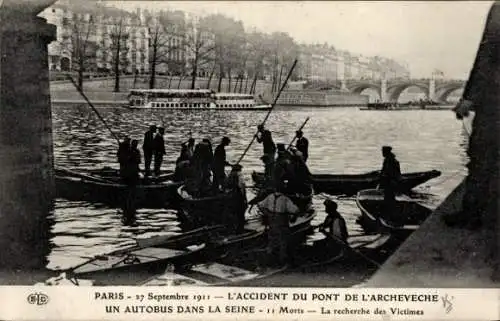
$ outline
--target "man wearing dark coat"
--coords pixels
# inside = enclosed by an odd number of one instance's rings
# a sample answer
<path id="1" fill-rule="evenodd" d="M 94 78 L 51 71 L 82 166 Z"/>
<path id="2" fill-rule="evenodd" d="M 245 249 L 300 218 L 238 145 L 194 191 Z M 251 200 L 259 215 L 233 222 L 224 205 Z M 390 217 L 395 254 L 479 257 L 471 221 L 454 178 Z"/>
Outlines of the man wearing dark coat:
<path id="1" fill-rule="evenodd" d="M 221 143 L 215 148 L 212 171 L 213 171 L 213 184 L 215 188 L 219 188 L 220 186 L 224 184 L 226 177 L 225 170 L 225 166 L 231 165 L 227 161 L 225 147 L 230 144 L 230 139 L 227 137 L 223 137 Z"/>
<path id="2" fill-rule="evenodd" d="M 384 158 L 382 169 L 380 175 L 380 188 L 383 189 L 384 195 L 384 206 L 386 217 L 393 223 L 397 223 L 400 218 L 395 211 L 396 209 L 396 195 L 398 192 L 399 184 L 401 180 L 401 176 L 400 165 L 395 156 L 392 152 L 392 147 L 388 146 L 382 146 L 382 154 Z"/>
<path id="3" fill-rule="evenodd" d="M 153 142 L 154 164 L 154 173 L 157 177 L 158 176 L 160 175 L 161 165 L 163 161 L 163 158 L 166 153 L 165 149 L 164 134 L 164 128 L 160 127 L 158 130 L 158 132 L 154 138 Z"/>
<path id="4" fill-rule="evenodd" d="M 157 129 L 156 125 L 151 125 L 149 129 L 144 135 L 143 146 L 143 150 L 145 166 L 145 176 L 149 176 L 151 172 L 151 164 L 153 156 L 154 146 L 154 137 Z"/>
<path id="5" fill-rule="evenodd" d="M 299 130 L 297 131 L 296 132 L 297 141 L 296 146 L 297 150 L 301 152 L 302 153 L 303 161 L 306 162 L 307 162 L 308 157 L 308 153 L 309 143 L 307 139 L 303 136 L 303 132 L 300 130 Z"/>

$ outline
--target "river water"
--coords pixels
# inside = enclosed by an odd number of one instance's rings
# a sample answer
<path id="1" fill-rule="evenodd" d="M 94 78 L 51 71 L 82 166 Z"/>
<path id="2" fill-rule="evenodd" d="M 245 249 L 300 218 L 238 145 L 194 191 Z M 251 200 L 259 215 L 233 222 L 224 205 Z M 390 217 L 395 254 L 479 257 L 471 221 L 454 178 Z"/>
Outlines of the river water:
<path id="1" fill-rule="evenodd" d="M 295 131 L 306 118 L 311 117 L 303 130 L 310 143 L 310 154 L 308 164 L 312 173 L 360 173 L 380 169 L 382 162 L 380 150 L 381 145 L 391 145 L 400 163 L 403 172 L 436 169 L 442 171 L 442 175 L 417 188 L 422 203 L 432 208 L 436 207 L 463 178 L 466 174 L 466 162 L 467 126 L 456 120 L 453 113 L 449 110 L 375 111 L 362 111 L 356 108 L 314 108 L 286 109 L 278 108 L 271 113 L 266 125 L 272 132 L 275 142 L 290 143 Z M 61 269 L 73 266 L 95 255 L 134 243 L 135 238 L 161 234 L 174 234 L 181 231 L 174 211 L 141 209 L 137 215 L 138 227 L 127 227 L 122 224 L 120 215 L 117 209 L 84 202 L 71 202 L 57 198 L 53 215 L 52 237 L 48 268 Z M 197 139 L 210 138 L 215 146 L 225 134 L 233 141 L 226 149 L 230 163 L 237 160 L 255 133 L 256 127 L 265 117 L 266 111 L 132 111 L 117 107 L 99 109 L 100 113 L 114 132 L 118 134 L 126 134 L 142 142 L 142 136 L 150 124 L 164 125 L 166 132 L 165 137 L 167 154 L 162 169 L 172 169 L 180 150 L 180 144 L 188 139 L 190 134 Z M 115 159 L 117 142 L 89 106 L 53 107 L 53 124 L 55 164 L 72 168 L 89 169 L 111 166 L 116 167 Z M 354 222 L 359 214 L 354 198 L 330 197 L 338 201 L 339 211 L 345 218 L 351 235 L 361 235 L 363 230 Z M 262 170 L 260 158 L 262 147 L 255 142 L 241 164 L 249 185 L 252 185 L 250 174 L 254 170 Z M 324 218 L 322 203 L 327 195 L 317 195 L 314 200 L 319 213 L 313 224 L 321 222 Z"/>

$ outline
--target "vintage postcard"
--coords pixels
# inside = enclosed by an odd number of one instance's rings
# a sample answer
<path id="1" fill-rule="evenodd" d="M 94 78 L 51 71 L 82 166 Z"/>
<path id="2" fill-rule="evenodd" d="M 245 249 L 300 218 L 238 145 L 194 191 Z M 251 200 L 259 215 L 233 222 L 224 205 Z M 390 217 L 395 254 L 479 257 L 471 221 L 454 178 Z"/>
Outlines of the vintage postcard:
<path id="1" fill-rule="evenodd" d="M 500 84 L 500 4 L 492 1 L 190 1 L 0 0 L 0 320 L 188 319 L 365 320 L 498 320 L 500 308 L 498 250 L 500 235 L 498 216 Z"/>

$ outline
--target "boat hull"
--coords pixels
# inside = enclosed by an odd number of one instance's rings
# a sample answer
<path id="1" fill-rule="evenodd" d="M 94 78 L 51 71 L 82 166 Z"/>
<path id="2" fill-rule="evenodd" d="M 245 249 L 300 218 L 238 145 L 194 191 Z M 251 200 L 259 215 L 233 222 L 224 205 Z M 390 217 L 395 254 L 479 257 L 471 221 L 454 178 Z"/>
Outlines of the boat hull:
<path id="1" fill-rule="evenodd" d="M 56 197 L 74 201 L 81 201 L 96 202 L 111 206 L 115 206 L 119 207 L 124 205 L 129 192 L 129 187 L 121 183 L 117 180 L 107 179 L 96 176 L 89 175 L 81 176 L 58 172 L 56 171 L 55 179 L 56 189 Z M 144 184 L 137 185 L 135 191 L 136 206 L 139 208 L 163 208 L 174 205 L 177 200 L 176 195 L 176 190 L 182 183 L 168 180 L 154 183 Z"/>
<path id="2" fill-rule="evenodd" d="M 243 111 L 247 110 L 250 111 L 267 111 L 273 108 L 271 105 L 257 105 L 253 107 L 223 107 L 225 108 L 219 107 L 149 107 L 145 106 L 143 107 L 133 106 L 129 106 L 126 108 L 133 110 L 189 110 L 187 111 L 200 110 L 223 111 L 236 111 L 234 110 Z"/>
<path id="3" fill-rule="evenodd" d="M 357 194 L 356 202 L 361 214 L 357 222 L 368 232 L 381 231 L 401 232 L 405 231 L 410 232 L 416 230 L 433 211 L 428 208 L 411 199 L 405 195 L 400 195 L 396 197 L 395 214 L 398 214 L 394 217 L 388 217 L 384 212 L 383 202 L 384 198 L 383 191 L 370 189 L 361 191 Z"/>
<path id="4" fill-rule="evenodd" d="M 313 174 L 312 177 L 314 192 L 317 193 L 325 193 L 333 195 L 355 195 L 358 191 L 366 189 L 376 188 L 379 183 L 379 171 L 375 171 L 362 174 L 345 174 L 341 175 L 331 174 Z M 400 189 L 402 192 L 406 192 L 423 183 L 433 178 L 440 176 L 440 172 L 436 170 L 431 171 L 408 173 L 402 174 L 402 180 L 400 185 Z M 264 181 L 264 174 L 259 172 L 253 172 L 252 175 L 253 180 L 257 185 L 261 185 Z"/>

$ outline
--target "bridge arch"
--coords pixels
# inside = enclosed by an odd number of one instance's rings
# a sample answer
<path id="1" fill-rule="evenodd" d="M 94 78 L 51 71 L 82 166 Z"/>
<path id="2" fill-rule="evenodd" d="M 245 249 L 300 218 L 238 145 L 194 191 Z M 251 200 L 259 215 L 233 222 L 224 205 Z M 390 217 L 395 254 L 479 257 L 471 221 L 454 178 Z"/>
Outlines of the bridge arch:
<path id="1" fill-rule="evenodd" d="M 372 89 L 377 92 L 378 95 L 381 100 L 383 96 L 382 93 L 381 86 L 378 86 L 374 84 L 368 83 L 361 83 L 359 84 L 352 85 L 348 87 L 349 91 L 356 94 L 361 94 L 364 90 L 368 89 Z"/>
<path id="2" fill-rule="evenodd" d="M 452 92 L 461 89 L 465 88 L 465 84 L 461 83 L 456 83 L 454 84 L 450 84 L 450 85 L 439 88 L 436 89 L 435 100 L 439 102 L 446 102 L 448 97 Z"/>
<path id="3" fill-rule="evenodd" d="M 428 99 L 429 97 L 429 86 L 427 85 L 422 84 L 418 83 L 401 83 L 403 84 L 399 84 L 391 86 L 387 89 L 387 97 L 390 103 L 391 102 L 397 102 L 402 92 L 407 89 L 411 87 L 417 87 L 421 89 L 425 94 Z"/>

